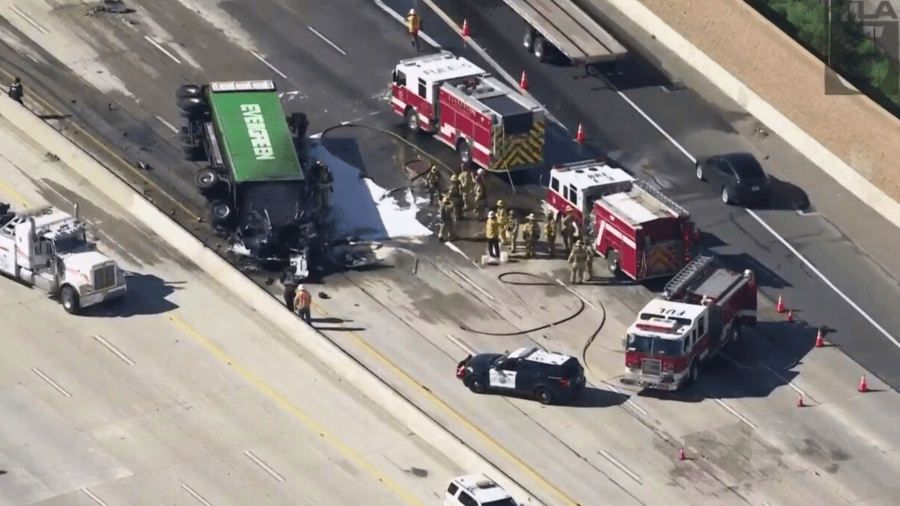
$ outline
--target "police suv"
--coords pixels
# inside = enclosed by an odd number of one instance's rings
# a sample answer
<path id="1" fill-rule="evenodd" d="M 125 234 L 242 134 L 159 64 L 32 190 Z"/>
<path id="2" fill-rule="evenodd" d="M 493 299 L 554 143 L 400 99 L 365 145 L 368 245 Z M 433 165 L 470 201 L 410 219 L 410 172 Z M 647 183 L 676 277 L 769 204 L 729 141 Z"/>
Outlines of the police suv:
<path id="1" fill-rule="evenodd" d="M 558 400 L 574 400 L 585 386 L 584 370 L 577 359 L 571 356 L 559 353 L 546 351 L 536 347 L 525 347 L 504 354 L 486 353 L 470 355 L 458 364 L 456 374 L 470 390 L 476 393 L 497 392 L 534 397 L 543 404 L 550 404 Z"/>
<path id="2" fill-rule="evenodd" d="M 457 477 L 451 480 L 444 498 L 443 506 L 518 506 L 509 494 L 497 484 L 483 475 L 476 474 Z"/>

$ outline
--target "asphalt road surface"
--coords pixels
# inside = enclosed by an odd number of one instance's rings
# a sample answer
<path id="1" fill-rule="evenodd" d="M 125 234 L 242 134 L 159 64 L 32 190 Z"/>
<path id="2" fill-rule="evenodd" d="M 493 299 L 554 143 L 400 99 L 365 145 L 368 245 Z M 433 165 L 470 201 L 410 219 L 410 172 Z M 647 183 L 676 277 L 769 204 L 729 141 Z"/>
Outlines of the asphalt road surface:
<path id="1" fill-rule="evenodd" d="M 801 265 L 758 222 L 741 210 L 723 210 L 713 191 L 693 181 L 689 159 L 599 79 L 575 79 L 571 68 L 537 65 L 518 45 L 521 24 L 498 1 L 465 11 L 476 40 L 514 76 L 526 68 L 534 92 L 569 129 L 584 121 L 590 143 L 580 150 L 562 128 L 549 130 L 548 161 L 569 161 L 607 153 L 659 185 L 694 212 L 711 248 L 721 240 L 723 252 L 744 255 L 773 272 L 759 272 L 771 300 L 780 292 L 808 325 L 787 325 L 768 308 L 766 324 L 685 396 L 658 398 L 601 390 L 621 373 L 621 331 L 649 295 L 644 287 L 597 284 L 581 293 L 592 304 L 570 325 L 498 339 L 462 330 L 482 325 L 498 332 L 527 330 L 576 311 L 580 300 L 558 287 L 508 287 L 447 248 L 435 244 L 387 245 L 389 269 L 329 278 L 322 289 L 330 298 L 317 300 L 325 333 L 375 369 L 513 477 L 540 483 L 534 493 L 550 504 L 594 504 L 603 499 L 619 504 L 748 504 L 840 504 L 849 500 L 891 505 L 896 465 L 894 436 L 876 429 L 888 425 L 897 401 L 890 392 L 858 396 L 854 388 L 862 371 L 840 353 L 859 359 L 864 367 L 893 382 L 896 349 Z M 88 123 L 98 137 L 133 161 L 146 158 L 154 169 L 142 174 L 199 215 L 204 205 L 192 189 L 192 165 L 181 161 L 172 131 L 155 116 L 178 126 L 172 93 L 177 83 L 222 79 L 273 78 L 283 92 L 287 110 L 308 112 L 314 133 L 345 121 L 360 121 L 402 133 L 384 98 L 390 69 L 396 61 L 414 54 L 400 24 L 373 3 L 347 0 L 322 4 L 266 1 L 247 9 L 242 2 L 158 2 L 127 16 L 84 16 L 80 6 L 44 13 L 45 34 L 19 17 L 10 16 L 5 42 L 15 47 L 17 35 L 23 47 L 2 51 L 6 64 L 18 66 L 36 93 L 44 91 L 59 107 Z M 843 223 L 868 211 L 781 150 L 769 170 L 808 192 L 819 215 L 801 216 L 792 210 L 759 210 L 759 214 L 893 335 L 896 293 L 890 278 L 853 246 L 877 244 L 895 232 L 869 224 L 849 232 Z M 451 375 L 466 349 L 508 349 L 531 341 L 581 355 L 589 367 L 595 389 L 580 408 L 539 408 L 529 401 L 471 396 Z M 746 130 L 746 120 L 705 102 L 690 90 L 662 93 L 658 73 L 635 64 L 613 82 L 696 157 L 742 145 L 731 124 Z M 329 133 L 322 142 L 334 153 L 357 162 L 381 187 L 394 188 L 407 181 L 397 167 L 417 152 L 374 134 L 359 135 L 342 129 Z M 536 204 L 536 175 L 517 175 L 515 196 L 502 179 L 491 180 L 492 195 L 508 197 L 523 210 Z M 445 47 L 472 55 L 422 5 L 426 31 Z M 558 259 L 503 267 L 566 278 Z M 54 59 L 63 60 L 85 79 L 114 74 L 123 84 L 100 82 L 102 93 L 80 83 Z M 64 48 L 74 44 L 75 29 L 87 32 L 94 57 L 73 58 Z M 408 139 L 453 166 L 451 150 L 417 135 Z M 816 325 L 834 328 L 827 338 L 838 346 L 810 353 Z M 475 260 L 483 244 L 463 241 L 455 245 Z M 817 406 L 807 411 L 794 407 L 799 389 Z M 608 322 L 589 347 L 585 343 L 605 314 Z M 681 445 L 693 460 L 677 462 Z M 480 226 L 466 223 L 463 233 L 472 236 Z M 41 41 L 43 51 L 26 42 L 31 37 Z"/>
<path id="2" fill-rule="evenodd" d="M 101 241 L 100 247 L 129 271 L 127 299 L 114 306 L 89 309 L 86 316 L 71 316 L 43 293 L 7 279 L 0 280 L 4 351 L 0 367 L 0 505 L 42 505 L 281 505 L 302 502 L 320 504 L 434 504 L 450 477 L 462 471 L 333 373 L 307 358 L 290 337 L 281 334 L 150 233 L 134 225 L 130 217 L 57 162 L 51 164 L 29 139 L 14 131 L 6 120 L 0 120 L 0 141 L 4 146 L 0 170 L 0 199 L 18 209 L 50 203 L 70 210 L 75 201 Z"/>

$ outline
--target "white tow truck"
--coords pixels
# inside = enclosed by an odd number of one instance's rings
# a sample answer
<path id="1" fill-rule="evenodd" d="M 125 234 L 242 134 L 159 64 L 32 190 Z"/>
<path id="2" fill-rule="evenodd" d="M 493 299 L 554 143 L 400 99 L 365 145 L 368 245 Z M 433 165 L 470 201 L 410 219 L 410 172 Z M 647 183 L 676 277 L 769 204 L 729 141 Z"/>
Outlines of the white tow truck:
<path id="1" fill-rule="evenodd" d="M 126 283 L 124 273 L 114 260 L 97 251 L 95 242 L 88 242 L 85 225 L 78 218 L 78 208 L 76 203 L 74 216 L 52 207 L 46 207 L 17 213 L 9 212 L 9 205 L 0 204 L 0 273 L 43 290 L 53 296 L 59 298 L 65 310 L 71 314 L 78 314 L 84 308 L 123 297 L 126 293 Z"/>

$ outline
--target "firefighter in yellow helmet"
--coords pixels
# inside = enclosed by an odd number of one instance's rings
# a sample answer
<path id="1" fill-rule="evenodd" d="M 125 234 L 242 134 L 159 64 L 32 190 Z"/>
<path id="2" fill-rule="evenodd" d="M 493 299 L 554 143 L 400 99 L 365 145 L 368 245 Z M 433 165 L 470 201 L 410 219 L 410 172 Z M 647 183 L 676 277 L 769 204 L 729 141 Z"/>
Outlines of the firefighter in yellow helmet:
<path id="1" fill-rule="evenodd" d="M 459 179 L 462 201 L 462 208 L 464 211 L 469 210 L 474 210 L 474 183 L 473 176 L 466 168 L 464 163 L 459 174 Z"/>
<path id="2" fill-rule="evenodd" d="M 412 45 L 418 53 L 420 51 L 419 38 L 419 32 L 421 28 L 421 19 L 417 14 L 414 9 L 410 9 L 408 16 L 406 18 L 406 26 Z"/>
<path id="3" fill-rule="evenodd" d="M 450 179 L 450 184 L 448 192 L 448 195 L 451 201 L 453 215 L 455 220 L 462 220 L 462 193 L 459 176 L 455 174 Z"/>
<path id="4" fill-rule="evenodd" d="M 497 201 L 496 208 L 497 206 L 496 217 L 500 226 L 499 239 L 505 245 L 509 245 L 509 235 L 508 231 L 509 223 L 509 212 L 504 201 L 501 199 Z"/>
<path id="5" fill-rule="evenodd" d="M 475 208 L 476 219 L 480 220 L 483 219 L 487 204 L 487 199 L 483 176 L 484 172 L 484 169 L 479 169 L 474 178 L 473 188 L 474 210 Z"/>
<path id="6" fill-rule="evenodd" d="M 499 240 L 500 226 L 499 222 L 494 211 L 490 211 L 485 226 L 485 233 L 488 244 L 488 255 L 493 258 L 500 258 L 500 253 Z"/>
<path id="7" fill-rule="evenodd" d="M 507 229 L 507 234 L 509 242 L 510 252 L 514 254 L 517 252 L 517 242 L 519 235 L 520 224 L 515 212 L 511 210 L 508 214 L 509 219 Z"/>
<path id="8" fill-rule="evenodd" d="M 455 222 L 453 214 L 452 200 L 448 194 L 443 197 L 440 204 L 440 224 L 438 237 L 440 241 L 448 241 L 453 235 L 453 231 Z"/>
<path id="9" fill-rule="evenodd" d="M 528 221 L 523 232 L 523 238 L 525 242 L 526 251 L 525 258 L 529 259 L 534 257 L 536 246 L 540 237 L 540 227 L 534 214 L 532 213 L 527 218 Z"/>
<path id="10" fill-rule="evenodd" d="M 548 248 L 548 254 L 551 258 L 555 256 L 556 235 L 557 233 L 556 227 L 556 223 L 552 215 L 547 217 L 547 221 L 545 225 L 545 233 L 547 238 Z"/>
<path id="11" fill-rule="evenodd" d="M 440 183 L 440 176 L 437 167 L 432 164 L 425 177 L 426 186 L 429 196 L 430 205 L 435 205 L 439 203 Z"/>
<path id="12" fill-rule="evenodd" d="M 572 248 L 568 259 L 568 263 L 570 268 L 570 284 L 583 283 L 586 260 L 586 254 L 583 243 L 580 239 L 575 242 Z"/>

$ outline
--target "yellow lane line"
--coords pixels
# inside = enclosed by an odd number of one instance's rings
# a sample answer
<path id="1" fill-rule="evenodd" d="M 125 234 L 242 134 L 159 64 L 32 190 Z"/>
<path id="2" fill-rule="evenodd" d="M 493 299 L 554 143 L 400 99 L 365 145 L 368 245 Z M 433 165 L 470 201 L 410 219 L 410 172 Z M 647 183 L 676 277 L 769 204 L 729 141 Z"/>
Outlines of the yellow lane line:
<path id="1" fill-rule="evenodd" d="M 23 195 L 10 185 L 0 179 L 0 189 L 14 199 L 17 200 L 20 205 L 25 208 L 30 208 L 33 206 L 28 199 L 23 196 Z"/>
<path id="2" fill-rule="evenodd" d="M 69 125 L 75 129 L 75 133 L 87 138 L 92 141 L 103 151 L 129 169 L 132 174 L 137 176 L 146 184 L 152 187 L 157 192 L 169 199 L 177 206 L 183 210 L 191 219 L 199 221 L 200 217 L 195 214 L 182 203 L 180 199 L 176 199 L 164 190 L 157 184 L 138 171 L 133 165 L 116 153 L 103 142 L 98 139 L 75 122 L 70 120 Z M 53 114 L 62 117 L 63 113 L 57 109 L 40 96 L 32 92 L 27 96 L 32 100 L 39 103 L 43 107 Z M 0 67 L 0 75 L 3 75 L 6 80 L 11 80 L 13 75 Z"/>
<path id="3" fill-rule="evenodd" d="M 424 386 L 394 364 L 386 357 L 362 339 L 355 333 L 351 331 L 342 332 L 349 335 L 359 347 L 391 370 L 398 376 L 421 391 L 426 398 L 468 429 L 478 435 L 495 451 L 506 458 L 523 471 L 533 480 L 555 495 L 566 504 L 573 506 L 580 506 L 578 502 L 570 497 L 557 487 L 552 484 L 531 467 L 513 454 L 484 431 L 469 421 L 438 397 L 428 388 Z M 312 308 L 324 316 L 329 317 L 328 311 L 313 302 Z"/>
<path id="4" fill-rule="evenodd" d="M 317 434 L 334 447 L 342 454 L 397 494 L 404 502 L 412 506 L 425 506 L 424 504 L 371 464 L 355 451 L 329 432 L 324 426 L 302 411 L 271 387 L 244 367 L 233 358 L 226 354 L 221 348 L 189 326 L 176 316 L 169 314 L 168 318 L 178 328 L 208 350 L 218 359 L 232 368 L 242 377 L 275 402 L 281 407 L 302 422 L 308 429 Z"/>

